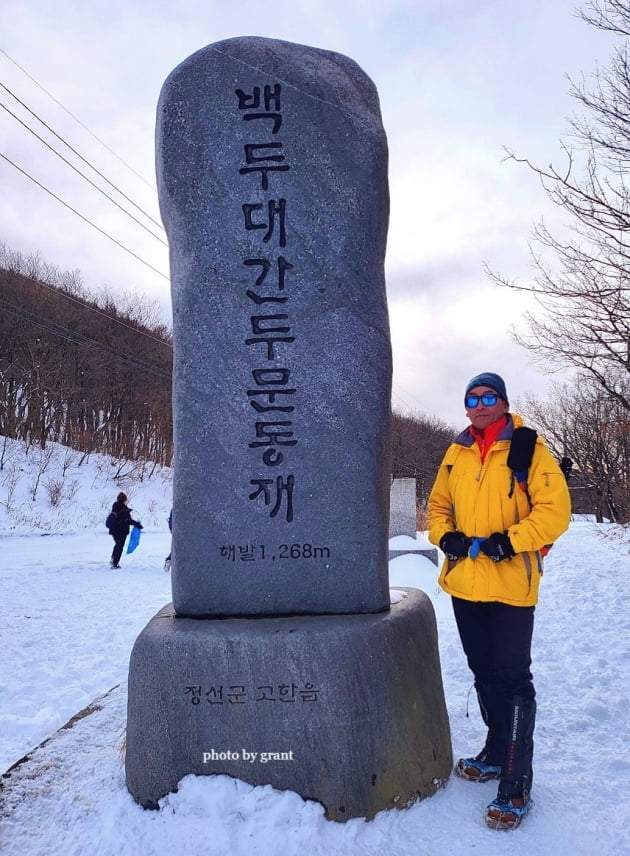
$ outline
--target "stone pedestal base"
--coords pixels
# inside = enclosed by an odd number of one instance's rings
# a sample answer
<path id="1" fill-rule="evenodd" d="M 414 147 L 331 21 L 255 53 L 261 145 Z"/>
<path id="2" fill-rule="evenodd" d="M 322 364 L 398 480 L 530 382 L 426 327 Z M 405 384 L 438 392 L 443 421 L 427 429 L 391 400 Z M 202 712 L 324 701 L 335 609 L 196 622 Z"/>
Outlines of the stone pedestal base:
<path id="1" fill-rule="evenodd" d="M 452 764 L 452 751 L 440 669 L 435 618 L 429 597 L 415 589 L 405 589 L 408 596 L 385 613 L 365 615 L 338 615 L 240 619 L 194 619 L 177 617 L 170 605 L 162 609 L 138 636 L 131 656 L 129 678 L 126 764 L 126 785 L 137 803 L 151 809 L 187 775 L 227 774 L 255 785 L 270 784 L 324 804 L 327 818 L 340 821 L 355 817 L 371 818 L 380 810 L 404 806 L 433 794 L 448 778 Z"/>

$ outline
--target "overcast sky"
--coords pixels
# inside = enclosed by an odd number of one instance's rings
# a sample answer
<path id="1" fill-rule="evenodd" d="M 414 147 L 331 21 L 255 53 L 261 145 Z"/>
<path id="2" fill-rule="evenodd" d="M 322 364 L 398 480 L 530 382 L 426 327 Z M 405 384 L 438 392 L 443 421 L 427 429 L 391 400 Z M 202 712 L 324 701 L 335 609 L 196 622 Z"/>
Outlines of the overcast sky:
<path id="1" fill-rule="evenodd" d="M 524 300 L 491 284 L 483 272 L 483 263 L 513 279 L 525 281 L 531 276 L 528 242 L 534 222 L 556 218 L 535 176 L 524 166 L 505 161 L 504 145 L 542 165 L 562 163 L 560 141 L 577 106 L 569 96 L 569 79 L 587 81 L 609 55 L 615 40 L 577 19 L 574 0 L 288 0 L 177 0 L 92 0 L 75 4 L 44 0 L 1 0 L 0 17 L 0 152 L 17 166 L 0 158 L 0 242 L 24 253 L 39 251 L 44 260 L 65 270 L 79 268 L 89 289 L 135 290 L 155 296 L 170 321 L 167 248 L 148 230 L 165 240 L 159 222 L 154 176 L 155 109 L 161 86 L 172 69 L 197 49 L 225 38 L 246 35 L 275 37 L 340 52 L 354 59 L 376 83 L 389 144 L 391 211 L 386 268 L 394 364 L 393 399 L 395 409 L 433 414 L 458 427 L 466 423 L 461 396 L 467 380 L 481 370 L 499 371 L 505 378 L 512 403 L 527 392 L 545 394 L 548 383 L 524 351 L 510 341 L 509 327 L 520 322 Z M 25 122 L 142 223 L 142 227 L 112 204 L 23 127 Z M 135 259 L 16 169 L 22 169 L 142 260 Z M 36 114 L 112 183 L 108 185 L 31 115 Z"/>

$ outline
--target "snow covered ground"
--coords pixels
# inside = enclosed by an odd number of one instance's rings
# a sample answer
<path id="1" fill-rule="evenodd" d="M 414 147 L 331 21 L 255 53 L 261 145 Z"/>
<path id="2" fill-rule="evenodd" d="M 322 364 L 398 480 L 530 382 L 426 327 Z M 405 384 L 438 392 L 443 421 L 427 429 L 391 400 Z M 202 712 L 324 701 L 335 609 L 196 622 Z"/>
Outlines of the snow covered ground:
<path id="1" fill-rule="evenodd" d="M 505 833 L 485 829 L 482 809 L 495 795 L 495 784 L 474 785 L 452 778 L 440 793 L 406 810 L 382 812 L 371 823 L 357 818 L 341 825 L 324 820 L 322 807 L 293 793 L 252 786 L 226 777 L 186 777 L 177 793 L 164 798 L 160 812 L 139 809 L 125 789 L 121 746 L 124 735 L 128 659 L 134 640 L 149 618 L 170 599 L 170 576 L 161 570 L 170 542 L 166 521 L 170 504 L 169 473 L 158 473 L 149 481 L 121 483 L 145 528 L 137 551 L 123 557 L 121 571 L 108 569 L 112 543 L 102 523 L 119 487 L 111 479 L 112 463 L 94 456 L 80 466 L 67 467 L 64 496 L 53 506 L 42 479 L 58 480 L 54 468 L 46 469 L 33 501 L 32 489 L 39 464 L 13 445 L 0 475 L 0 768 L 5 770 L 46 738 L 53 737 L 3 779 L 0 794 L 0 850 L 4 856 L 89 856 L 178 856 L 182 854 L 278 854 L 424 856 L 468 853 L 486 856 L 621 856 L 630 852 L 630 754 L 630 608 L 628 592 L 630 532 L 615 526 L 576 520 L 548 556 L 536 621 L 533 666 L 538 694 L 534 792 L 535 808 L 519 830 Z M 455 757 L 480 749 L 482 728 L 447 597 L 436 588 L 437 569 L 425 557 L 408 555 L 390 561 L 390 584 L 420 587 L 432 598 L 438 621 L 442 667 Z M 95 711 L 56 735 L 57 729 L 98 698 Z"/>

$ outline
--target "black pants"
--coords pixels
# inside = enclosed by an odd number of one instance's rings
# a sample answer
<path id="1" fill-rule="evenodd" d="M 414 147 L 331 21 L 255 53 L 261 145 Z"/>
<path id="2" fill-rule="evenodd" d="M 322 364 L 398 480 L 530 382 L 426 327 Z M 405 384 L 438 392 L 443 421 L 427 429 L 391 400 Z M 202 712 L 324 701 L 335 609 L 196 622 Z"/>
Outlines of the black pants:
<path id="1" fill-rule="evenodd" d="M 111 557 L 111 563 L 114 565 L 118 565 L 121 557 L 128 532 L 121 533 L 112 533 L 112 536 L 115 542 Z"/>
<path id="2" fill-rule="evenodd" d="M 532 788 L 533 735 L 536 709 L 535 692 L 531 671 L 531 646 L 534 618 L 534 607 L 518 607 L 496 602 L 471 602 L 453 597 L 453 608 L 460 637 L 474 680 L 482 717 L 488 729 L 487 740 L 480 757 L 485 763 L 503 767 L 498 796 L 503 799 L 526 796 Z"/>

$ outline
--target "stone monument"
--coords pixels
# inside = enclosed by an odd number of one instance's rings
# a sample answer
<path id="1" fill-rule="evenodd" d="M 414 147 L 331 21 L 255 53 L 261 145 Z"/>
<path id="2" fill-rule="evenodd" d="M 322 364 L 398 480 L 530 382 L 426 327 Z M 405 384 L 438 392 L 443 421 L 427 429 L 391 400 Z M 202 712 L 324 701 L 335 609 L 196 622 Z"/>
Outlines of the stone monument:
<path id="1" fill-rule="evenodd" d="M 416 478 L 394 478 L 391 483 L 390 496 L 389 538 L 404 535 L 415 539 L 417 534 L 416 483 Z"/>
<path id="2" fill-rule="evenodd" d="M 416 478 L 396 478 L 392 480 L 390 491 L 390 510 L 389 533 L 390 540 L 389 549 L 389 561 L 402 555 L 412 554 L 426 556 L 437 568 L 438 564 L 438 550 L 432 546 L 424 536 L 418 537 L 417 527 L 416 484 Z"/>
<path id="3" fill-rule="evenodd" d="M 431 795 L 449 775 L 452 759 L 437 647 L 436 626 L 430 599 L 412 588 L 390 609 L 388 565 L 389 442 L 391 357 L 383 268 L 388 218 L 387 147 L 375 86 L 351 59 L 331 52 L 270 39 L 249 37 L 218 42 L 193 54 L 170 74 L 160 96 L 157 121 L 157 169 L 160 206 L 170 245 L 174 357 L 173 389 L 174 463 L 172 579 L 173 602 L 156 615 L 138 637 L 130 660 L 126 766 L 127 786 L 138 803 L 151 808 L 187 774 L 228 774 L 255 784 L 269 783 L 321 802 L 331 820 L 366 816 Z"/>

